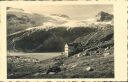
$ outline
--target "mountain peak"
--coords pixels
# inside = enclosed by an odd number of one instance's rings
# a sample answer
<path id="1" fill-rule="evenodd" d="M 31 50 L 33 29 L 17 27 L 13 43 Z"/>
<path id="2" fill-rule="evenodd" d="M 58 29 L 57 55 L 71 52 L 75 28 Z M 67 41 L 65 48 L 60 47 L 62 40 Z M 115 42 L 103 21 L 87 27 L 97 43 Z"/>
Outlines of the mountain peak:
<path id="1" fill-rule="evenodd" d="M 113 15 L 103 11 L 99 12 L 96 16 L 97 21 L 100 22 L 98 21 L 102 22 L 106 22 L 114 20 L 113 19 Z"/>

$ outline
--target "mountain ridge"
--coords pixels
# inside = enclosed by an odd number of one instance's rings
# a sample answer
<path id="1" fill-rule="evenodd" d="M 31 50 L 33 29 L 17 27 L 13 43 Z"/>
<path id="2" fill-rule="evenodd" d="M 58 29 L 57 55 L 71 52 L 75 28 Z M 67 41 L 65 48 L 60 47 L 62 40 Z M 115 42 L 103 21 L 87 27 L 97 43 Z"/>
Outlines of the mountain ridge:
<path id="1" fill-rule="evenodd" d="M 101 12 L 103 13 L 102 16 L 97 15 L 100 17 L 97 20 L 97 16 L 96 15 L 95 21 L 91 19 L 81 20 L 74 20 L 70 19 L 70 17 L 66 15 L 60 14 L 53 14 L 47 15 L 32 13 L 25 13 L 27 12 L 21 9 L 16 9 L 18 10 L 22 10 L 22 12 L 15 12 L 15 10 L 9 11 L 8 9 L 7 12 L 7 26 L 9 30 L 8 31 L 7 30 L 8 34 L 23 30 L 28 29 L 26 28 L 41 27 L 46 28 L 46 27 L 50 28 L 48 27 L 80 27 L 78 26 L 82 27 L 80 26 L 87 27 L 92 26 L 97 27 L 99 25 L 104 25 L 108 24 L 112 25 L 113 24 L 111 20 L 107 21 L 97 21 L 99 19 L 106 17 L 107 20 L 107 17 L 110 18 L 110 16 L 113 16 L 107 13 L 102 11 Z M 109 16 L 106 16 L 106 14 L 109 15 Z M 105 13 L 105 16 L 104 14 Z"/>

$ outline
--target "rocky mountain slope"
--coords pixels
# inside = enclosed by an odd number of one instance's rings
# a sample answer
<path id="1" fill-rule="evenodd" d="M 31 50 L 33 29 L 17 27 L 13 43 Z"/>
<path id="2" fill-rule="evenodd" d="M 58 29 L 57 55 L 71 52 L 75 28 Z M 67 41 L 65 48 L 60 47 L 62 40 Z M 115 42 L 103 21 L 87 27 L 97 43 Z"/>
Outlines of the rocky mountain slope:
<path id="1" fill-rule="evenodd" d="M 8 69 L 9 71 L 8 78 L 113 78 L 114 76 L 114 40 L 112 27 L 108 27 L 107 29 L 104 29 L 93 32 L 88 35 L 80 37 L 75 40 L 74 39 L 74 43 L 79 43 L 79 46 L 75 49 L 79 51 L 72 56 L 68 57 L 67 57 L 63 55 L 53 58 L 41 61 L 40 61 L 37 63 L 24 61 L 25 62 L 24 64 L 16 62 L 14 63 L 10 61 L 8 61 Z M 15 65 L 15 67 L 11 68 L 11 72 L 10 70 L 10 66 L 13 66 L 11 65 Z M 12 60 L 15 60 L 13 57 Z M 20 65 L 21 67 L 21 68 L 19 67 Z M 29 65 L 27 64 L 30 63 Z M 8 58 L 10 58 L 9 56 Z M 27 69 L 24 69 L 25 68 Z"/>
<path id="2" fill-rule="evenodd" d="M 96 22 L 100 19 L 96 17 L 96 21 L 80 20 L 72 20 L 66 15 L 59 14 L 43 15 L 35 14 L 28 12 L 23 11 L 25 10 L 20 9 L 8 8 L 7 11 L 7 26 L 8 26 L 7 30 L 8 34 L 7 38 L 8 42 L 8 50 L 13 51 L 33 52 L 40 52 L 47 51 L 45 52 L 54 51 L 58 52 L 63 51 L 63 47 L 65 43 L 73 42 L 76 39 L 97 31 L 99 30 L 108 28 L 113 26 L 112 21 L 111 22 L 112 18 L 111 15 L 104 12 L 101 12 L 100 21 L 101 19 L 102 21 L 98 22 Z M 54 44 L 58 43 L 57 44 L 59 45 L 52 45 Z M 102 18 L 105 18 L 103 22 Z M 99 13 L 98 16 L 100 15 Z M 110 19 L 111 16 L 111 20 Z"/>

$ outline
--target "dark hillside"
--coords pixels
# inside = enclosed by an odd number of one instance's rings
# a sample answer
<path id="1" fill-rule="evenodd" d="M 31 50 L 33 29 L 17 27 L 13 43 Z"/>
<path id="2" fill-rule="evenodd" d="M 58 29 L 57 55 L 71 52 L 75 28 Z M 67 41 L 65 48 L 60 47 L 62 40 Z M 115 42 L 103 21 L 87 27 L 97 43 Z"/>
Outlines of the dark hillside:
<path id="1" fill-rule="evenodd" d="M 99 30 L 95 32 L 89 33 L 89 35 L 79 37 L 73 42 L 76 42 L 80 44 L 82 46 L 78 46 L 83 50 L 78 52 L 72 56 L 68 57 L 63 56 L 65 55 L 59 56 L 54 58 L 41 61 L 37 63 L 30 62 L 33 64 L 26 65 L 29 63 L 24 63 L 24 67 L 25 66 L 24 68 L 19 68 L 17 67 L 20 66 L 22 67 L 21 63 L 17 63 L 18 66 L 16 66 L 15 69 L 11 69 L 11 72 L 7 72 L 10 74 L 8 74 L 8 78 L 114 78 L 114 44 L 113 29 L 111 26 L 110 28 L 102 29 Z M 9 71 L 10 66 L 14 65 L 14 63 L 10 63 L 10 59 L 8 62 L 8 71 Z M 14 71 L 17 69 L 19 69 L 18 71 Z M 25 70 L 23 69 L 26 68 L 28 69 L 26 70 Z M 14 59 L 12 58 L 12 60 L 16 60 Z M 54 72 L 51 71 L 54 70 Z M 20 72 L 23 71 L 25 72 Z M 76 49 L 78 49 L 77 47 Z M 29 70 L 33 70 L 31 71 Z"/>
<path id="2" fill-rule="evenodd" d="M 30 51 L 33 52 L 61 52 L 63 51 L 64 45 L 66 43 L 73 42 L 75 39 L 84 35 L 88 35 L 89 33 L 94 32 L 98 29 L 94 28 L 84 27 L 79 27 L 71 28 L 67 30 L 67 28 L 63 27 L 59 27 L 57 28 L 53 28 L 48 30 L 42 29 L 43 30 L 38 29 L 34 28 L 36 29 L 27 30 L 16 33 L 8 36 L 8 50 L 16 50 L 28 52 Z"/>

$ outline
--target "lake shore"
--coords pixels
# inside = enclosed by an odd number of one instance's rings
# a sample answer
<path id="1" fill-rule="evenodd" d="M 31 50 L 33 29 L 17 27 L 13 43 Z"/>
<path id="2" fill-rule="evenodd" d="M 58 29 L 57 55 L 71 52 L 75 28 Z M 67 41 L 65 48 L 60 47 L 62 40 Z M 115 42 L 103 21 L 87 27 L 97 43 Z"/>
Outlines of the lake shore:
<path id="1" fill-rule="evenodd" d="M 27 57 L 34 58 L 40 60 L 40 61 L 48 59 L 62 55 L 61 54 L 61 52 L 57 52 L 43 53 L 25 53 L 19 52 L 21 53 L 8 53 L 7 57 L 8 56 L 14 56 Z"/>

